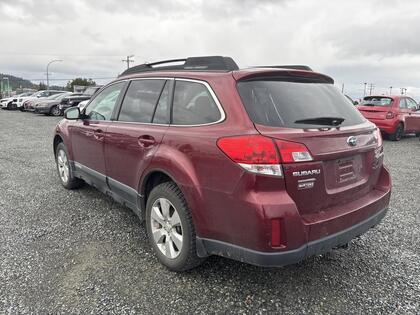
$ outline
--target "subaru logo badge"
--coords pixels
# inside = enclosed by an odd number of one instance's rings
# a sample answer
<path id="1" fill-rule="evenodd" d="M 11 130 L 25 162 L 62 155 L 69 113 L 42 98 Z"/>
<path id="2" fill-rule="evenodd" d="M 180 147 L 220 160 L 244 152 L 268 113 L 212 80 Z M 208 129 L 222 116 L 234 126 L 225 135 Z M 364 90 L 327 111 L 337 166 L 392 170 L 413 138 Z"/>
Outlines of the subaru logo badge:
<path id="1" fill-rule="evenodd" d="M 357 138 L 354 136 L 350 136 L 347 140 L 347 144 L 351 146 L 356 146 L 357 142 Z"/>

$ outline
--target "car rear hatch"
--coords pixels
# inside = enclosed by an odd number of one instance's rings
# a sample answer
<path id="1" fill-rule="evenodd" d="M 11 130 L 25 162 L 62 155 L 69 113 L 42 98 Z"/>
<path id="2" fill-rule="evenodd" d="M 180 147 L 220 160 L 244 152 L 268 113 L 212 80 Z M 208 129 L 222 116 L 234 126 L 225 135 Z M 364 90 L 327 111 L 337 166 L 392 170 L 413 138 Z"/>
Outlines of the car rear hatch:
<path id="1" fill-rule="evenodd" d="M 296 71 L 289 76 L 254 77 L 238 81 L 237 87 L 243 103 L 258 132 L 267 137 L 274 139 L 281 154 L 282 148 L 294 143 L 302 144 L 309 154 L 309 159 L 301 152 L 295 161 L 282 162 L 283 174 L 287 191 L 297 205 L 299 213 L 310 222 L 315 215 L 327 212 L 369 193 L 377 182 L 383 157 L 378 150 L 379 133 L 374 125 L 364 119 L 360 114 L 331 83 L 315 75 L 309 79 L 305 72 L 302 78 Z"/>
<path id="2" fill-rule="evenodd" d="M 389 112 L 392 105 L 393 99 L 389 97 L 381 96 L 368 96 L 363 99 L 362 104 L 357 107 L 359 111 L 363 114 L 364 117 L 368 119 L 379 120 L 385 120 L 388 112 Z"/>

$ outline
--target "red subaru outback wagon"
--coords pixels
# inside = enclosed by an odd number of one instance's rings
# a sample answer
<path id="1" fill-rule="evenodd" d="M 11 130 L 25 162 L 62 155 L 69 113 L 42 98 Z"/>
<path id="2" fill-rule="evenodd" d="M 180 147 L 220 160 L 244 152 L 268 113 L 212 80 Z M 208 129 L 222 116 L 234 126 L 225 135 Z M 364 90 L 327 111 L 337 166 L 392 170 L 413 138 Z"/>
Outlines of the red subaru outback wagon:
<path id="1" fill-rule="evenodd" d="M 53 146 L 60 178 L 64 188 L 73 189 L 86 182 L 132 209 L 146 224 L 149 239 L 159 261 L 170 269 L 180 271 L 195 267 L 208 255 L 218 255 L 261 266 L 280 266 L 298 262 L 311 255 L 318 254 L 346 244 L 380 222 L 386 213 L 390 197 L 391 185 L 390 176 L 383 164 L 382 139 L 379 130 L 359 113 L 334 86 L 332 79 L 305 66 L 280 66 L 240 69 L 231 58 L 216 56 L 190 58 L 136 66 L 129 69 L 113 82 L 103 87 L 82 112 L 76 107 L 68 109 L 56 128 Z"/>

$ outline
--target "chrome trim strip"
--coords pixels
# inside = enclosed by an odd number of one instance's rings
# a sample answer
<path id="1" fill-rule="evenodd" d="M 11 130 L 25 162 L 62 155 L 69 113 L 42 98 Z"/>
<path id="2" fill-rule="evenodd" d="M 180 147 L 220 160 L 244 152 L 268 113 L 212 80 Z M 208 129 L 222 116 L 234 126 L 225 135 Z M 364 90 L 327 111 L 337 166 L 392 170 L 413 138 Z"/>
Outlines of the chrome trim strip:
<path id="1" fill-rule="evenodd" d="M 182 127 L 193 127 L 213 125 L 222 122 L 226 119 L 226 115 L 223 108 L 211 86 L 205 81 L 194 79 L 181 78 L 169 77 L 142 77 L 140 78 L 123 79 L 121 80 L 115 81 L 104 86 L 96 93 L 95 98 L 89 100 L 89 103 L 84 107 L 83 112 L 87 108 L 90 103 L 94 100 L 99 93 L 106 88 L 114 84 L 121 82 L 131 81 L 146 80 L 167 80 L 184 81 L 197 83 L 202 84 L 206 87 L 217 107 L 220 113 L 221 117 L 218 121 L 202 124 L 181 125 L 171 124 L 157 124 L 151 123 L 131 122 L 127 122 L 116 120 L 101 120 L 101 122 L 115 122 L 128 124 L 151 125 L 165 126 Z"/>
<path id="2" fill-rule="evenodd" d="M 162 126 L 171 126 L 168 124 L 162 124 L 152 123 L 136 122 L 129 122 L 116 120 L 112 120 L 111 122 L 115 123 L 128 124 L 141 125 L 145 125 Z"/>

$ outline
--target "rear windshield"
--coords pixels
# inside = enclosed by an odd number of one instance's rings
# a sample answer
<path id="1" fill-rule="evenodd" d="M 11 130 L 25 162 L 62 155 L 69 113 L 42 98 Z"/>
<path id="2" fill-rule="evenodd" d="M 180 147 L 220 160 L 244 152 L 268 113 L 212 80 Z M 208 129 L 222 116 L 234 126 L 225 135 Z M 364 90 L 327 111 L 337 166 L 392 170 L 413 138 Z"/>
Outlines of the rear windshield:
<path id="1" fill-rule="evenodd" d="M 372 106 L 390 106 L 392 103 L 392 99 L 388 97 L 370 97 L 370 96 L 364 98 L 361 105 Z"/>
<path id="2" fill-rule="evenodd" d="M 349 126 L 363 123 L 365 120 L 358 110 L 352 105 L 338 89 L 331 84 L 321 83 L 297 82 L 292 82 L 273 80 L 240 81 L 237 85 L 238 90 L 249 116 L 253 122 L 258 124 L 275 127 L 300 128 L 300 129 L 325 126 L 317 123 L 307 124 L 298 123 L 297 121 L 325 117 L 335 117 L 344 119 L 340 126 Z"/>

